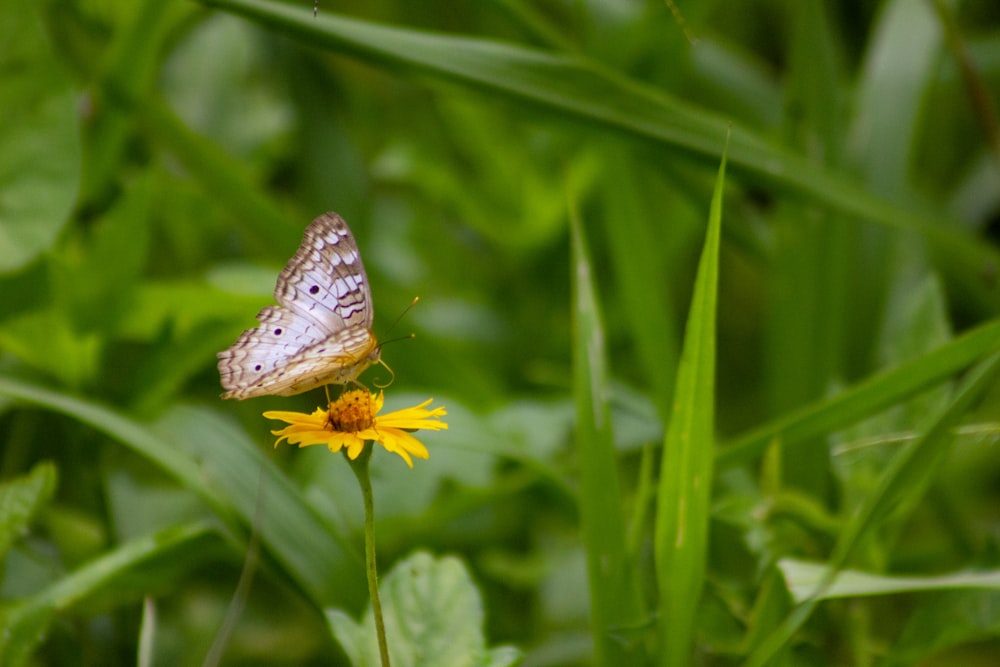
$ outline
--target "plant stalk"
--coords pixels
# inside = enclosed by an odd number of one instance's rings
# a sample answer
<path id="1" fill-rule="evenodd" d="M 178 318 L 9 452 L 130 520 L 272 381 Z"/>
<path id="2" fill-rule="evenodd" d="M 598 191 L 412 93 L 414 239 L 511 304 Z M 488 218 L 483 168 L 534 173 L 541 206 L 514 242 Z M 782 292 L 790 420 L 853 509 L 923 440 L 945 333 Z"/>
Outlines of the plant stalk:
<path id="1" fill-rule="evenodd" d="M 374 515 L 373 495 L 369 472 L 369 462 L 374 448 L 372 442 L 366 442 L 362 453 L 353 461 L 349 460 L 350 466 L 358 480 L 362 492 L 365 516 L 365 555 L 367 579 L 374 617 L 382 667 L 390 667 L 388 648 L 382 611 L 379 595 L 375 546 Z"/>

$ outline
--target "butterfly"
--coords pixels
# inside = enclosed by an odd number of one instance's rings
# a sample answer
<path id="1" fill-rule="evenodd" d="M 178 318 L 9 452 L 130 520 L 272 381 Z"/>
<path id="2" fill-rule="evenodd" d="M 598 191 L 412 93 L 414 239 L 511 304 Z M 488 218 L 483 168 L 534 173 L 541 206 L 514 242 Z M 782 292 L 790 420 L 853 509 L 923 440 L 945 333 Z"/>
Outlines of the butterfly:
<path id="1" fill-rule="evenodd" d="M 225 398 L 243 399 L 266 395 L 289 396 L 331 383 L 342 384 L 353 382 L 367 367 L 380 360 L 380 348 L 372 331 L 373 311 L 370 288 L 357 245 L 345 221 L 336 213 L 326 213 L 316 218 L 306 229 L 300 247 L 278 276 L 274 296 L 279 305 L 266 306 L 256 315 L 261 325 L 243 332 L 232 346 L 218 354 L 218 367 Z"/>

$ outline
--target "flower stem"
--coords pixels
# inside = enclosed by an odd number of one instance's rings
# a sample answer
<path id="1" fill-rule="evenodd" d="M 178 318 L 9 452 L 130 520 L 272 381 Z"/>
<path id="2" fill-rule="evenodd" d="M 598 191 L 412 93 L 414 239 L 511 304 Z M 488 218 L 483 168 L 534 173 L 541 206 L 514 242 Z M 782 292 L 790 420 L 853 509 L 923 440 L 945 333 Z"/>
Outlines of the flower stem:
<path id="1" fill-rule="evenodd" d="M 369 463 L 374 446 L 372 442 L 366 442 L 361 454 L 354 460 L 348 459 L 352 470 L 357 478 L 362 491 L 365 515 L 365 553 L 368 584 L 374 617 L 382 667 L 390 667 L 389 656 L 381 605 L 379 596 L 375 546 L 374 517 L 374 508 L 373 495 L 369 472 Z"/>

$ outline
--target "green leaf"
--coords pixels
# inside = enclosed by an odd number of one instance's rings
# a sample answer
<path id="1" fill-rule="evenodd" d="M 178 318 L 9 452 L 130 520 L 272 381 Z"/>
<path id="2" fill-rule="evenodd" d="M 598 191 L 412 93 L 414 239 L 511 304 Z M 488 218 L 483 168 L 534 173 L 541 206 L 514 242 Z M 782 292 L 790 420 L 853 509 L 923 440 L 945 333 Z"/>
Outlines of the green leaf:
<path id="1" fill-rule="evenodd" d="M 517 649 L 507 646 L 488 648 L 483 632 L 484 610 L 479 594 L 465 566 L 455 557 L 436 558 L 425 552 L 418 552 L 399 562 L 381 581 L 380 591 L 391 663 L 394 667 L 421 667 L 428 664 L 437 667 L 503 667 L 514 664 L 522 657 Z M 350 658 L 353 667 L 376 667 L 380 665 L 374 618 L 369 608 L 362 622 L 357 624 L 348 614 L 336 609 L 326 610 L 327 620 L 332 632 Z"/>
<path id="2" fill-rule="evenodd" d="M 274 137 L 292 131 L 296 110 L 285 86 L 277 85 L 270 74 L 282 70 L 267 68 L 275 53 L 260 48 L 259 33 L 257 27 L 216 12 L 198 23 L 173 49 L 161 72 L 162 88 L 166 100 L 186 124 L 202 136 L 211 137 L 238 159 L 258 164 L 253 156 L 267 150 Z M 237 107 L 242 111 L 234 116 L 230 111 Z"/>
<path id="3" fill-rule="evenodd" d="M 831 582 L 819 595 L 819 599 L 828 599 L 908 593 L 923 591 L 966 589 L 1000 590 L 1000 570 L 978 571 L 965 571 L 933 576 L 893 576 L 874 574 L 849 569 L 845 569 L 836 573 Z M 785 579 L 787 587 L 796 603 L 804 602 L 817 590 L 817 586 L 832 574 L 828 565 L 791 559 L 783 559 L 777 563 Z"/>
<path id="4" fill-rule="evenodd" d="M 101 338 L 96 332 L 82 333 L 75 331 L 65 313 L 51 307 L 42 307 L 13 317 L 0 324 L 0 347 L 11 353 L 27 366 L 40 371 L 70 388 L 81 390 L 92 386 L 98 374 L 103 343 Z"/>
<path id="5" fill-rule="evenodd" d="M 604 179 L 601 183 L 606 204 L 604 231 L 607 245 L 614 258 L 615 294 L 622 302 L 648 382 L 653 389 L 655 402 L 663 419 L 670 413 L 673 377 L 678 357 L 679 324 L 673 315 L 677 310 L 670 290 L 667 267 L 686 259 L 688 234 L 680 232 L 694 216 L 690 215 L 684 199 L 667 192 L 654 199 L 645 193 L 654 184 L 642 181 L 643 170 L 636 167 L 633 154 L 624 147 L 611 144 L 604 152 L 605 167 L 617 177 Z M 668 235 L 661 232 L 669 225 L 676 231 Z M 701 223 L 700 216 L 697 220 L 699 235 Z"/>
<path id="6" fill-rule="evenodd" d="M 882 663 L 883 667 L 907 667 L 918 664 L 974 664 L 975 642 L 981 642 L 982 664 L 990 665 L 996 656 L 995 642 L 1000 632 L 1000 593 L 994 589 L 988 590 L 958 590 L 944 592 L 926 597 L 909 618 L 897 640 L 893 642 L 893 650 Z M 925 660 L 930 656 L 941 653 L 946 648 L 967 644 L 974 646 L 967 655 L 960 649 L 951 655 L 944 654 L 931 661 Z"/>
<path id="7" fill-rule="evenodd" d="M 5 630 L 0 636 L 0 663 L 14 667 L 26 664 L 34 648 L 42 639 L 55 614 L 66 611 L 90 596 L 105 593 L 115 588 L 130 571 L 155 558 L 177 565 L 192 567 L 198 564 L 198 554 L 205 553 L 207 546 L 218 539 L 218 534 L 207 521 L 177 526 L 127 542 L 114 550 L 88 563 L 72 573 L 57 580 L 43 590 L 24 601 L 8 605 L 0 610 L 0 626 Z"/>
<path id="8" fill-rule="evenodd" d="M 888 434 L 907 434 L 912 440 L 924 428 L 927 417 L 940 411 L 949 401 L 953 387 L 951 381 L 942 383 L 886 410 L 839 432 L 834 440 L 832 463 L 834 471 L 841 483 L 839 494 L 843 499 L 842 503 L 849 511 L 878 486 L 896 448 L 858 446 L 859 443 L 885 441 Z M 887 309 L 886 320 L 882 326 L 881 355 L 889 365 L 918 358 L 947 344 L 950 338 L 945 299 L 940 284 L 932 275 L 914 285 L 907 281 L 900 285 L 899 292 Z M 897 530 L 907 519 L 913 507 L 902 501 L 894 511 L 892 520 L 882 526 L 883 537 L 891 525 Z M 896 545 L 894 539 L 882 539 L 878 546 L 884 561 L 889 559 Z"/>
<path id="9" fill-rule="evenodd" d="M 953 400 L 934 411 L 929 427 L 922 437 L 902 448 L 884 472 L 880 484 L 851 518 L 839 538 L 830 560 L 833 567 L 842 568 L 862 541 L 896 509 L 902 501 L 914 501 L 916 495 L 923 493 L 930 481 L 939 471 L 939 464 L 948 450 L 953 437 L 953 429 L 963 417 L 992 385 L 1000 371 L 1000 354 L 994 354 L 981 362 L 965 377 Z"/>
<path id="10" fill-rule="evenodd" d="M 257 522 L 258 492 L 266 495 L 265 511 L 261 518 L 260 529 L 263 543 L 288 569 L 289 573 L 316 603 L 358 604 L 364 595 L 361 559 L 356 546 L 320 518 L 286 476 L 233 426 L 207 410 L 179 408 L 167 413 L 155 429 L 126 417 L 104 406 L 11 379 L 0 378 L 0 393 L 62 413 L 100 430 L 154 463 L 203 500 L 224 521 L 232 527 L 237 516 L 244 526 Z"/>
<path id="11" fill-rule="evenodd" d="M 774 244 L 769 253 L 770 287 L 767 322 L 766 373 L 767 382 L 766 409 L 775 415 L 823 396 L 833 382 L 849 375 L 845 357 L 847 342 L 871 328 L 863 301 L 871 295 L 855 288 L 852 272 L 866 266 L 858 225 L 846 224 L 847 217 L 815 206 L 810 200 L 779 200 L 771 218 Z M 844 140 L 842 86 L 837 84 L 844 76 L 837 66 L 827 8 L 820 0 L 804 0 L 788 6 L 791 25 L 789 52 L 790 67 L 785 104 L 788 114 L 782 126 L 787 142 L 829 169 L 841 168 Z M 830 490 L 825 457 L 817 457 L 810 449 L 781 449 L 783 483 L 823 496 Z M 861 355 L 870 344 L 868 336 L 860 350 Z"/>
<path id="12" fill-rule="evenodd" d="M 284 250 L 281 254 L 290 255 L 295 250 L 294 241 L 301 233 L 301 229 L 295 227 L 270 194 L 262 190 L 242 162 L 224 151 L 221 147 L 191 130 L 160 100 L 154 98 L 143 105 L 140 111 L 143 124 L 161 147 L 192 172 L 192 176 L 213 199 L 229 206 L 242 225 L 252 232 L 246 235 L 247 243 L 260 251 L 272 253 L 276 247 Z"/>
<path id="13" fill-rule="evenodd" d="M 642 613 L 638 590 L 627 554 L 618 469 L 609 404 L 610 399 L 603 324 L 594 282 L 595 278 L 581 222 L 573 212 L 571 216 L 571 262 L 573 294 L 573 390 L 576 403 L 576 444 L 581 474 L 581 483 L 579 500 L 584 548 L 586 552 L 591 606 L 591 627 L 598 664 L 636 664 L 642 652 L 638 637 L 629 635 L 641 621 Z"/>
<path id="14" fill-rule="evenodd" d="M 761 454 L 771 441 L 779 440 L 784 447 L 798 446 L 814 436 L 843 428 L 942 382 L 960 372 L 979 359 L 1000 347 L 1000 320 L 994 320 L 978 327 L 916 359 L 874 376 L 828 399 L 816 402 L 782 416 L 757 428 L 721 449 L 718 455 L 717 466 L 727 468 L 748 461 Z"/>
<path id="15" fill-rule="evenodd" d="M 930 86 L 934 84 L 941 54 L 942 28 L 929 3 L 910 0 L 893 0 L 882 5 L 882 10 L 873 27 L 873 34 L 861 68 L 852 131 L 852 156 L 872 187 L 895 198 L 906 195 L 911 174 L 912 149 L 919 144 L 915 140 L 924 113 L 923 102 Z M 920 49 L 913 49 L 912 44 L 920 44 Z"/>
<path id="16" fill-rule="evenodd" d="M 161 65 L 159 58 L 174 30 L 193 13 L 194 9 L 185 3 L 138 2 L 133 12 L 118 10 L 110 44 L 102 49 L 99 65 L 89 64 L 94 81 L 92 104 L 100 111 L 94 115 L 88 128 L 84 150 L 87 168 L 84 172 L 81 190 L 81 204 L 96 205 L 111 196 L 128 156 L 129 142 L 134 130 L 136 108 L 150 98 Z"/>
<path id="17" fill-rule="evenodd" d="M 953 428 L 960 419 L 993 384 L 1000 373 L 1000 354 L 994 354 L 975 367 L 964 380 L 954 399 L 934 415 L 929 427 L 922 437 L 900 449 L 885 471 L 878 486 L 852 515 L 839 536 L 829 562 L 830 572 L 816 587 L 809 598 L 794 609 L 784 621 L 750 656 L 748 665 L 765 665 L 773 654 L 787 644 L 795 633 L 809 618 L 819 601 L 819 597 L 860 546 L 903 500 L 912 500 L 915 494 L 923 490 L 939 469 L 939 463 L 948 450 Z"/>
<path id="18" fill-rule="evenodd" d="M 57 471 L 54 465 L 42 462 L 34 466 L 29 474 L 6 481 L 0 485 L 0 561 L 5 557 L 13 542 L 20 538 L 31 524 L 40 509 L 51 500 L 56 487 Z"/>
<path id="19" fill-rule="evenodd" d="M 88 227 L 73 228 L 45 264 L 52 294 L 37 300 L 33 309 L 0 322 L 0 345 L 15 355 L 26 365 L 58 379 L 61 384 L 77 390 L 93 389 L 98 382 L 108 335 L 131 310 L 140 274 L 145 265 L 148 238 L 149 187 L 147 181 L 141 181 L 126 193 L 109 213 Z"/>
<path id="20" fill-rule="evenodd" d="M 554 54 L 509 43 L 397 28 L 324 12 L 315 19 L 308 7 L 261 0 L 203 0 L 203 4 L 230 10 L 307 41 L 378 64 L 430 72 L 473 87 L 546 107 L 685 155 L 693 155 L 705 165 L 714 159 L 730 125 L 729 158 L 733 172 L 781 191 L 801 195 L 838 211 L 892 228 L 918 231 L 930 240 L 945 262 L 961 274 L 968 299 L 994 308 L 1000 301 L 998 293 L 979 283 L 980 267 L 1000 264 L 1000 253 L 960 230 L 959 224 L 945 224 L 920 208 L 889 203 L 842 174 L 822 169 L 806 158 L 776 146 L 770 139 L 735 124 L 713 110 L 695 107 L 643 83 L 621 75 L 581 55 Z"/>
<path id="21" fill-rule="evenodd" d="M 52 391 L 24 381 L 0 377 L 0 394 L 62 413 L 104 432 L 153 462 L 188 488 L 201 496 L 210 505 L 224 516 L 229 514 L 226 501 L 210 486 L 205 484 L 195 461 L 156 435 L 146 426 L 130 419 L 104 406 L 63 393 Z"/>
<path id="22" fill-rule="evenodd" d="M 659 596 L 660 628 L 659 664 L 666 666 L 690 664 L 695 621 L 703 586 L 708 554 L 708 531 L 713 470 L 716 339 L 716 319 L 723 187 L 725 183 L 726 157 L 724 153 L 720 166 L 708 220 L 706 235 L 687 322 L 674 393 L 674 405 L 664 442 L 657 499 L 654 545 Z"/>
<path id="23" fill-rule="evenodd" d="M 105 334 L 116 329 L 119 321 L 131 310 L 137 288 L 146 265 L 150 242 L 151 208 L 151 178 L 146 178 L 130 184 L 111 209 L 88 226 L 73 229 L 49 263 L 55 306 L 75 331 Z"/>
<path id="24" fill-rule="evenodd" d="M 320 515 L 272 460 L 239 429 L 216 411 L 189 406 L 177 406 L 156 424 L 166 441 L 198 462 L 201 483 L 223 497 L 247 524 L 256 524 L 263 544 L 286 569 L 316 604 L 359 605 L 366 591 L 359 543 L 350 536 L 337 531 L 332 521 Z M 274 438 L 262 428 L 259 439 L 270 449 Z"/>
<path id="25" fill-rule="evenodd" d="M 68 219 L 75 200 L 81 175 L 81 147 L 77 124 L 77 97 L 55 51 L 43 32 L 40 17 L 43 6 L 27 0 L 15 0 L 5 10 L 0 26 L 0 73 L 0 105 L 4 110 L 4 119 L 0 126 L 0 143 L 4 148 L 0 153 L 0 273 L 15 271 L 27 265 L 52 244 Z"/>

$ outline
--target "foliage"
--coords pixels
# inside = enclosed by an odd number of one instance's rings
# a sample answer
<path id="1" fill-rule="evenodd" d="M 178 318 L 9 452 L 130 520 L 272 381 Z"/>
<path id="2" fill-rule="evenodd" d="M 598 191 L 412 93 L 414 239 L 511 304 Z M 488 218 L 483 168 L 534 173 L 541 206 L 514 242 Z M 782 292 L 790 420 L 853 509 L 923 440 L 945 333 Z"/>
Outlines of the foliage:
<path id="1" fill-rule="evenodd" d="M 449 431 L 421 436 L 432 455 L 411 469 L 386 454 L 372 457 L 380 566 L 394 624 L 415 641 L 394 644 L 399 665 L 433 653 L 452 664 L 582 664 L 993 664 L 1000 653 L 998 529 L 1000 316 L 996 214 L 1000 200 L 1000 30 L 996 3 L 894 0 L 877 3 L 769 2 L 320 2 L 241 0 L 32 3 L 16 0 L 0 8 L 0 461 L 0 664 L 192 664 L 368 664 L 361 501 L 347 465 L 321 448 L 275 452 L 264 410 L 314 410 L 321 394 L 222 403 L 214 359 L 272 298 L 275 277 L 316 214 L 337 210 L 355 232 L 371 280 L 379 338 L 416 334 L 383 350 L 396 379 L 385 392 L 388 411 L 433 397 L 448 408 Z M 382 384 L 389 373 L 374 368 L 363 381 Z M 422 301 L 392 329 L 414 295 Z"/>

